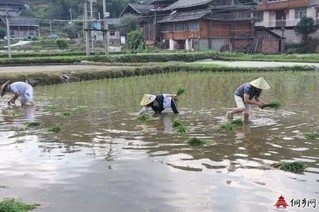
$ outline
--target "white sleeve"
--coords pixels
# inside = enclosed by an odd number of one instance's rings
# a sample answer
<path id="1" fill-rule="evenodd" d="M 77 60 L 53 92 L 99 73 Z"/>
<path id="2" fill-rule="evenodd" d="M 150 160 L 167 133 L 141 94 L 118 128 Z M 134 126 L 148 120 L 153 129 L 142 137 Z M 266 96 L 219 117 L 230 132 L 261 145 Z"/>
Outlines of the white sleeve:
<path id="1" fill-rule="evenodd" d="M 143 107 L 139 113 L 140 114 L 141 114 L 147 111 L 148 109 L 148 107 Z"/>

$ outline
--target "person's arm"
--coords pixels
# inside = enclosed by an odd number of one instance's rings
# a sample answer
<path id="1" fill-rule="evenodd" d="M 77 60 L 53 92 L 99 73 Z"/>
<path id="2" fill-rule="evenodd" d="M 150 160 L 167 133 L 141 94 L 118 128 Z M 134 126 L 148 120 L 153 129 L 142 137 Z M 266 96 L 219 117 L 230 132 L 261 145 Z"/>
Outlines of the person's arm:
<path id="1" fill-rule="evenodd" d="M 138 112 L 139 115 L 146 112 L 148 109 L 148 107 L 143 107 L 139 113 Z"/>
<path id="2" fill-rule="evenodd" d="M 262 101 L 259 100 L 262 100 L 258 97 L 254 98 L 250 100 L 249 98 L 249 94 L 246 94 L 245 92 L 244 97 L 244 102 L 248 104 L 253 104 L 258 106 L 261 107 L 264 105 Z"/>
<path id="3" fill-rule="evenodd" d="M 19 95 L 18 93 L 14 93 L 14 95 L 8 103 L 10 105 L 11 104 L 15 104 L 16 99 L 20 96 Z"/>

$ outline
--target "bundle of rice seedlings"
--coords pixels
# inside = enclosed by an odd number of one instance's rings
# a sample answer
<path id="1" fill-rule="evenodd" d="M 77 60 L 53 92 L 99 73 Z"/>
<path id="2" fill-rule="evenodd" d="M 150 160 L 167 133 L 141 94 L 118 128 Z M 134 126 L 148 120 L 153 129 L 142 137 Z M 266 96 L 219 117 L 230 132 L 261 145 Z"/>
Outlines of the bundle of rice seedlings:
<path id="1" fill-rule="evenodd" d="M 62 116 L 67 117 L 68 117 L 72 114 L 69 112 L 64 112 L 63 111 Z"/>
<path id="2" fill-rule="evenodd" d="M 307 138 L 314 139 L 319 138 L 319 132 L 305 132 L 304 134 Z"/>
<path id="3" fill-rule="evenodd" d="M 142 121 L 147 121 L 152 119 L 152 116 L 148 114 L 141 114 L 143 115 L 139 115 L 137 118 L 137 120 Z"/>
<path id="4" fill-rule="evenodd" d="M 262 108 L 266 108 L 267 107 L 274 109 L 279 109 L 281 105 L 280 104 L 278 101 L 275 101 L 264 105 Z"/>
<path id="5" fill-rule="evenodd" d="M 13 198 L 4 198 L 0 203 L 0 212 L 25 212 L 30 211 L 34 209 L 39 206 L 41 205 L 39 204 L 26 204 L 20 201 L 16 200 Z"/>
<path id="6" fill-rule="evenodd" d="M 283 162 L 279 165 L 279 169 L 286 171 L 292 172 L 295 173 L 300 173 L 304 172 L 305 168 L 305 165 L 303 163 L 299 162 Z"/>
<path id="7" fill-rule="evenodd" d="M 176 128 L 183 125 L 178 121 L 174 120 L 172 124 L 173 129 L 174 128 Z"/>
<path id="8" fill-rule="evenodd" d="M 236 120 L 232 120 L 225 123 L 220 126 L 221 129 L 224 129 L 230 131 L 234 129 L 239 126 L 243 125 L 243 121 L 240 119 L 234 119 Z"/>
<path id="9" fill-rule="evenodd" d="M 179 96 L 185 92 L 185 89 L 181 88 L 179 88 L 176 94 L 176 96 Z"/>
<path id="10" fill-rule="evenodd" d="M 181 133 L 185 133 L 189 131 L 187 127 L 178 121 L 174 120 L 172 124 L 172 127 L 175 128 L 177 132 Z"/>
<path id="11" fill-rule="evenodd" d="M 188 144 L 193 146 L 204 145 L 208 143 L 207 141 L 203 140 L 200 139 L 196 137 L 192 137 L 191 139 L 187 141 Z"/>
<path id="12" fill-rule="evenodd" d="M 62 130 L 61 129 L 59 126 L 57 126 L 55 127 L 49 128 L 48 131 L 51 132 L 56 133 Z"/>
<path id="13" fill-rule="evenodd" d="M 37 127 L 41 125 L 41 122 L 28 122 L 26 123 L 27 127 Z"/>

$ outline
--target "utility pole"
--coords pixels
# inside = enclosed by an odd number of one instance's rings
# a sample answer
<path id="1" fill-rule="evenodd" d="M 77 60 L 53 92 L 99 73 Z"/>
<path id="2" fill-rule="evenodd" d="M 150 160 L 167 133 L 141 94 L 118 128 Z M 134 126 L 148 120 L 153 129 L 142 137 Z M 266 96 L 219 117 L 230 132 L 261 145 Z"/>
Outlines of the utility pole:
<path id="1" fill-rule="evenodd" d="M 90 0 L 90 28 L 92 27 L 93 21 L 93 0 Z M 94 38 L 93 40 L 94 36 L 95 31 L 94 33 L 94 31 L 90 31 L 91 37 L 91 42 L 92 52 L 94 48 Z"/>
<path id="2" fill-rule="evenodd" d="M 38 33 L 39 39 L 41 37 L 40 30 L 40 20 L 38 18 Z"/>
<path id="3" fill-rule="evenodd" d="M 84 28 L 86 43 L 86 56 L 89 56 L 90 55 L 89 50 L 89 33 L 88 29 L 87 14 L 87 0 L 85 0 L 84 3 Z"/>
<path id="4" fill-rule="evenodd" d="M 106 0 L 102 0 L 103 2 L 103 13 L 104 25 L 103 29 L 104 41 L 105 53 L 107 56 L 108 52 L 108 27 L 107 18 L 109 17 L 109 13 L 106 12 Z"/>
<path id="5" fill-rule="evenodd" d="M 6 12 L 6 19 L 5 17 L 6 21 L 7 32 L 8 46 L 8 57 L 11 58 L 11 43 L 10 38 L 11 40 L 10 35 L 10 28 L 8 16 L 8 12 Z"/>

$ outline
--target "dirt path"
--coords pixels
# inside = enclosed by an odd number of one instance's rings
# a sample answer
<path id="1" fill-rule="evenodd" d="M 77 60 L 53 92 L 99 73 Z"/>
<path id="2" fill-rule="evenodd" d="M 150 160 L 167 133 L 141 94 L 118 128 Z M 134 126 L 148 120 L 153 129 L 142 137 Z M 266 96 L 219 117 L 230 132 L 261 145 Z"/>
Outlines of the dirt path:
<path id="1" fill-rule="evenodd" d="M 115 66 L 89 65 L 45 65 L 41 66 L 16 66 L 4 67 L 0 67 L 0 73 L 20 73 L 25 72 L 23 73 L 48 72 L 52 72 L 77 71 L 84 71 L 88 70 L 95 71 L 112 69 L 119 68 L 125 68 L 125 66 Z"/>
<path id="2" fill-rule="evenodd" d="M 131 68 L 127 66 L 119 66 L 97 65 L 85 65 L 54 65 L 32 66 L 20 66 L 0 67 L 0 73 L 23 73 L 49 72 L 80 71 L 84 71 L 88 70 L 97 71 L 113 69 L 118 68 L 126 68 L 124 67 Z M 315 67 L 319 68 L 319 63 L 307 63 L 285 62 L 272 62 L 250 61 L 221 61 L 206 60 L 200 61 L 195 63 L 204 63 L 215 64 L 223 66 L 234 67 L 261 67 L 259 68 L 266 67 L 282 67 L 303 66 L 308 66 Z"/>

